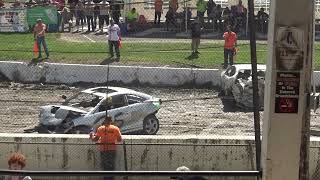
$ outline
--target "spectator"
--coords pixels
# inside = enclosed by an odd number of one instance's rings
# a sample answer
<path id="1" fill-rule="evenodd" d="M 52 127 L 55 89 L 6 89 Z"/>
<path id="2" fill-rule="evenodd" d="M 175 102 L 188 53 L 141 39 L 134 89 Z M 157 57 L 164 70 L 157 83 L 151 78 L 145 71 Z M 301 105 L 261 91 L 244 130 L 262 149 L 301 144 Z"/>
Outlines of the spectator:
<path id="1" fill-rule="evenodd" d="M 92 28 L 92 32 L 96 31 L 95 30 L 94 22 L 93 21 L 94 12 L 93 5 L 91 1 L 88 1 L 85 8 L 85 15 L 86 13 L 87 23 L 88 27 L 87 32 L 90 32 L 91 27 Z"/>
<path id="2" fill-rule="evenodd" d="M 42 19 L 37 19 L 37 23 L 34 28 L 34 39 L 37 43 L 39 51 L 38 59 L 41 58 L 42 58 L 41 53 L 41 43 L 43 46 L 44 50 L 46 54 L 46 58 L 49 58 L 49 53 L 45 39 L 45 36 L 46 26 L 42 21 Z"/>
<path id="3" fill-rule="evenodd" d="M 23 170 L 23 169 L 26 165 L 26 160 L 25 156 L 19 153 L 14 153 L 9 157 L 8 162 L 9 170 Z M 24 176 L 2 176 L 1 175 L 0 180 L 32 180 L 31 177 L 27 176 L 23 177 Z"/>
<path id="4" fill-rule="evenodd" d="M 228 65 L 233 65 L 233 56 L 234 56 L 237 44 L 237 37 L 236 33 L 231 31 L 231 26 L 229 25 L 227 26 L 227 30 L 223 35 L 223 37 L 225 41 L 224 46 L 224 68 L 227 68 Z"/>
<path id="5" fill-rule="evenodd" d="M 191 27 L 191 32 L 192 42 L 191 46 L 192 50 L 192 55 L 194 55 L 199 54 L 198 49 L 198 48 L 200 44 L 200 39 L 202 28 L 202 26 L 200 22 L 200 18 L 198 17 L 192 22 Z"/>
<path id="6" fill-rule="evenodd" d="M 214 13 L 215 15 L 214 14 L 215 19 L 214 20 L 215 26 L 217 31 L 220 31 L 218 30 L 222 31 L 223 27 L 222 29 L 222 19 L 223 21 L 222 15 L 223 9 L 222 11 L 221 5 L 217 5 Z"/>
<path id="7" fill-rule="evenodd" d="M 183 20 L 183 23 L 185 26 L 186 14 L 187 13 L 187 23 L 190 27 L 190 23 L 192 15 L 191 9 L 189 7 L 185 7 L 183 12 L 181 12 L 181 15 L 180 15 Z M 186 11 L 187 8 L 187 12 Z"/>
<path id="8" fill-rule="evenodd" d="M 207 6 L 206 8 L 207 5 L 205 1 L 203 0 L 198 0 L 196 4 L 197 8 L 197 17 L 199 17 L 200 22 L 203 23 L 204 23 L 204 14 L 206 10 Z"/>
<path id="9" fill-rule="evenodd" d="M 93 8 L 94 12 L 93 20 L 94 28 L 92 29 L 97 29 L 97 20 L 100 16 L 100 8 L 98 4 L 95 4 Z M 100 22 L 100 19 L 99 20 Z"/>
<path id="10" fill-rule="evenodd" d="M 75 8 L 76 25 L 76 29 L 77 28 L 75 32 L 79 32 L 79 27 L 81 22 L 82 31 L 83 33 L 84 21 L 85 16 L 84 13 L 84 7 L 82 2 L 78 2 Z"/>
<path id="11" fill-rule="evenodd" d="M 105 0 L 103 0 L 100 4 L 100 9 L 99 24 L 99 28 L 101 33 L 103 33 L 103 29 L 104 23 L 105 21 L 107 27 L 109 24 L 109 11 L 110 7 L 108 2 Z"/>
<path id="12" fill-rule="evenodd" d="M 114 46 L 116 53 L 117 59 L 115 60 L 119 61 L 120 59 L 119 43 L 120 37 L 120 29 L 118 25 L 114 23 L 113 19 L 110 20 L 110 24 L 107 28 L 108 36 L 108 40 L 109 48 L 110 58 L 114 58 L 113 47 Z"/>
<path id="13" fill-rule="evenodd" d="M 12 8 L 18 8 L 18 9 L 23 7 L 23 6 L 20 1 L 21 0 L 14 0 L 16 1 L 12 4 Z"/>
<path id="14" fill-rule="evenodd" d="M 68 29 L 69 27 L 69 33 L 71 30 L 71 21 L 72 15 L 69 8 L 66 7 L 65 6 L 61 12 L 62 20 L 61 24 L 62 30 L 63 33 L 65 28 L 64 27 L 65 24 L 69 24 Z"/>
<path id="15" fill-rule="evenodd" d="M 242 3 L 242 0 L 239 0 L 237 6 L 236 7 L 236 11 L 238 14 L 239 15 L 243 14 L 245 10 L 244 11 L 245 8 Z"/>
<path id="16" fill-rule="evenodd" d="M 160 24 L 161 15 L 163 11 L 162 7 L 163 5 L 163 0 L 155 0 L 154 6 L 155 10 L 155 13 L 154 24 Z"/>
<path id="17" fill-rule="evenodd" d="M 166 23 L 167 31 L 169 31 L 169 27 L 171 23 L 175 28 L 177 28 L 176 19 L 176 11 L 175 13 L 174 9 L 170 8 L 169 9 L 167 12 L 165 18 L 166 16 Z"/>
<path id="18" fill-rule="evenodd" d="M 136 9 L 134 8 L 132 8 L 131 11 L 128 12 L 126 18 L 126 22 L 133 23 L 133 22 L 137 22 L 139 15 L 136 11 Z"/>
<path id="19" fill-rule="evenodd" d="M 0 0 L 0 8 L 5 8 L 5 4 L 4 4 L 3 0 Z"/>
<path id="20" fill-rule="evenodd" d="M 123 4 L 124 4 L 123 0 L 119 1 L 113 0 L 111 0 L 110 5 L 111 14 L 112 18 L 113 19 L 115 24 L 119 24 L 119 20 L 121 13 L 121 9 L 123 8 Z"/>
<path id="21" fill-rule="evenodd" d="M 230 11 L 229 7 L 226 7 L 223 11 L 222 15 L 223 17 L 224 28 L 231 24 L 231 9 Z"/>
<path id="22" fill-rule="evenodd" d="M 36 2 L 33 0 L 29 0 L 29 1 L 25 3 L 26 7 L 30 8 L 31 7 L 32 7 L 36 5 Z M 1 1 L 3 0 L 0 0 Z"/>
<path id="23" fill-rule="evenodd" d="M 96 142 L 100 143 L 100 147 L 101 163 L 103 170 L 108 171 L 113 171 L 115 168 L 116 148 L 116 143 L 118 143 L 122 141 L 121 133 L 118 127 L 111 125 L 112 121 L 111 117 L 107 116 L 104 121 L 103 125 L 98 128 L 96 133 L 91 132 L 90 135 L 90 139 L 91 139 Z M 104 180 L 112 180 L 115 178 L 111 177 L 104 177 Z M 111 24 L 113 24 L 112 20 L 111 19 Z"/>
<path id="24" fill-rule="evenodd" d="M 260 8 L 260 9 L 257 14 L 258 25 L 259 29 L 262 33 L 266 33 L 267 31 L 267 27 L 269 16 L 264 10 L 264 8 Z"/>
<path id="25" fill-rule="evenodd" d="M 175 13 L 176 13 L 178 8 L 179 8 L 178 0 L 170 0 L 169 3 L 169 11 L 170 9 Z"/>
<path id="26" fill-rule="evenodd" d="M 139 14 L 137 13 L 135 8 L 132 8 L 131 11 L 128 12 L 126 16 L 127 28 L 127 30 L 136 30 L 136 26 L 139 16 Z"/>
<path id="27" fill-rule="evenodd" d="M 215 18 L 215 16 L 214 18 L 216 8 L 216 4 L 213 0 L 209 0 L 207 4 L 207 14 L 209 23 L 211 21 L 213 22 Z"/>

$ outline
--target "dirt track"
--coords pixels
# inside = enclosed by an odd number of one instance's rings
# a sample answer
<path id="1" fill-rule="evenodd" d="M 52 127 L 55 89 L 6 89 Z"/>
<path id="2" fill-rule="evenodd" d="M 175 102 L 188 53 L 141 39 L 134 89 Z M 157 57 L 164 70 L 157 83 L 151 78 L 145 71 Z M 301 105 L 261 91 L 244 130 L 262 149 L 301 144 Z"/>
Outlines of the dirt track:
<path id="1" fill-rule="evenodd" d="M 199 100 L 195 100 L 192 98 L 213 97 L 218 95 L 217 91 L 205 89 L 179 89 L 157 88 L 131 88 L 160 98 L 163 100 L 182 99 L 193 99 L 189 100 L 168 102 L 164 102 L 157 116 L 159 118 L 161 127 L 158 133 L 163 135 L 168 134 L 172 135 L 177 134 L 200 134 L 204 135 L 209 134 L 218 136 L 221 135 L 253 135 L 253 112 L 241 112 L 228 103 L 225 107 L 220 98 L 205 99 Z M 50 104 L 54 104 L 62 101 L 61 95 L 64 94 L 70 96 L 71 94 L 87 87 L 70 87 L 62 85 L 20 84 L 16 83 L 0 83 L 0 104 L 2 108 L 0 110 L 0 119 L 1 123 L 0 132 L 10 132 L 14 133 L 21 132 L 25 129 L 34 127 L 38 122 L 38 114 L 39 106 Z M 320 128 L 320 119 L 316 114 L 312 114 L 312 128 Z"/>

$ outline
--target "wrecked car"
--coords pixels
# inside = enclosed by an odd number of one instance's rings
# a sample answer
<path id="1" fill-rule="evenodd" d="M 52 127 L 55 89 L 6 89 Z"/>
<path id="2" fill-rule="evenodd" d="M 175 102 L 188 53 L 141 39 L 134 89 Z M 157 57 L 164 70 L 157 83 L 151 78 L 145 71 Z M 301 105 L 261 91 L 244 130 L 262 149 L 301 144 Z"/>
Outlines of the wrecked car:
<path id="1" fill-rule="evenodd" d="M 253 95 L 252 77 L 251 64 L 238 64 L 230 66 L 225 70 L 221 74 L 221 87 L 223 92 L 225 96 L 232 96 L 236 103 L 236 105 L 242 108 L 253 108 Z M 257 65 L 258 84 L 259 92 L 258 91 L 260 107 L 263 108 L 264 98 L 265 75 L 266 65 Z"/>
<path id="2" fill-rule="evenodd" d="M 99 127 L 103 122 L 106 115 L 106 109 L 108 115 L 112 117 L 113 123 L 119 127 L 122 133 L 135 133 L 153 135 L 157 133 L 159 129 L 159 121 L 156 116 L 156 115 L 160 108 L 161 100 L 146 94 L 125 88 L 115 87 L 97 87 L 84 90 L 68 98 L 63 95 L 62 98 L 66 100 L 60 105 L 48 105 L 40 107 L 39 125 L 34 128 L 35 131 L 41 133 L 55 133 L 88 134 L 91 130 Z"/>

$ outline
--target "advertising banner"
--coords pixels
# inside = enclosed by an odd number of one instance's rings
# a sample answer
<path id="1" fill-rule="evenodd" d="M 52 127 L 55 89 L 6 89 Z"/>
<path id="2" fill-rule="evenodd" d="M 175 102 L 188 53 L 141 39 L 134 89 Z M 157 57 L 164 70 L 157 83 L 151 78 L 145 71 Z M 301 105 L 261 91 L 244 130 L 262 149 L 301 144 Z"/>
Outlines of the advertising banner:
<path id="1" fill-rule="evenodd" d="M 28 31 L 28 25 L 26 19 L 26 10 L 24 9 L 0 9 L 0 32 L 24 32 Z"/>
<path id="2" fill-rule="evenodd" d="M 27 21 L 30 26 L 32 26 L 36 24 L 36 20 L 40 18 L 41 18 L 44 23 L 48 25 L 48 24 L 53 25 L 59 24 L 58 23 L 57 10 L 55 7 L 51 7 L 49 6 L 47 7 L 35 7 L 27 10 Z"/>

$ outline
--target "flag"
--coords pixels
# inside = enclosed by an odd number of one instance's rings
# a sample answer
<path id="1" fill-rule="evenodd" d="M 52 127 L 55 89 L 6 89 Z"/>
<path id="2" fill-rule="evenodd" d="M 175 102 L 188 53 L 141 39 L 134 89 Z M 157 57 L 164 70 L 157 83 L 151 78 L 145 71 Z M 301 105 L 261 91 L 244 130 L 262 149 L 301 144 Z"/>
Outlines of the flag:
<path id="1" fill-rule="evenodd" d="M 38 57 L 39 49 L 37 41 L 35 41 L 33 47 L 34 56 L 37 57 Z"/>
<path id="2" fill-rule="evenodd" d="M 122 42 L 120 37 L 118 42 L 119 48 L 122 48 Z"/>

